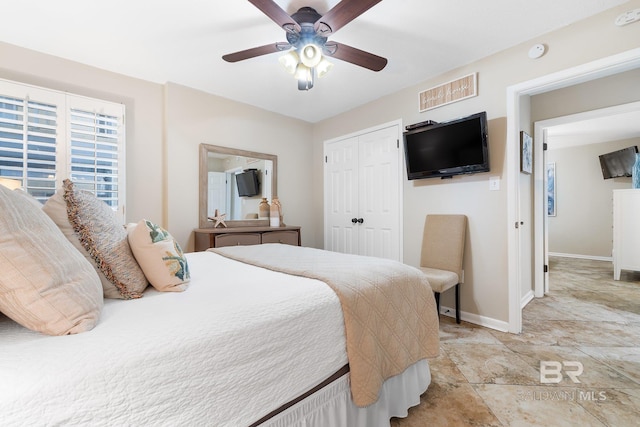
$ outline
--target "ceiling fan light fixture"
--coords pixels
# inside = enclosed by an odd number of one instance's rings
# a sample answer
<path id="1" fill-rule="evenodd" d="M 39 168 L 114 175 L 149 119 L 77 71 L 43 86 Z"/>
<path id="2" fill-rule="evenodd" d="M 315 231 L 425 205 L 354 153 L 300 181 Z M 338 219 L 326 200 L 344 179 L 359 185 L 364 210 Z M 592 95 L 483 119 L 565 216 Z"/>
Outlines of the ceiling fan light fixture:
<path id="1" fill-rule="evenodd" d="M 307 67 L 312 68 L 318 65 L 322 59 L 322 49 L 318 46 L 312 43 L 310 43 L 303 46 L 300 50 L 300 54 L 299 54 L 301 62 Z"/>
<path id="2" fill-rule="evenodd" d="M 297 67 L 299 63 L 299 57 L 297 53 L 293 50 L 287 53 L 279 58 L 280 64 L 284 67 L 287 72 L 291 74 L 295 74 Z"/>
<path id="3" fill-rule="evenodd" d="M 318 78 L 322 78 L 324 76 L 330 71 L 333 66 L 333 64 L 324 58 L 322 58 L 322 59 L 316 68 Z"/>

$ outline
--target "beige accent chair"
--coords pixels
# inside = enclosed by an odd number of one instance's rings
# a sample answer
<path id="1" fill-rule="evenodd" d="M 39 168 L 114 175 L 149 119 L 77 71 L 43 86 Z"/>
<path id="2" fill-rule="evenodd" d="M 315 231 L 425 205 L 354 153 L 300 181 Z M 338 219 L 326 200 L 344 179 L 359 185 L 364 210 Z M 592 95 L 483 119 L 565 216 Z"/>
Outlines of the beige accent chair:
<path id="1" fill-rule="evenodd" d="M 435 294 L 438 315 L 440 311 L 439 297 L 441 293 L 455 286 L 455 298 L 456 322 L 460 324 L 460 317 L 459 284 L 462 277 L 463 259 L 466 235 L 467 219 L 466 215 L 426 215 L 422 246 L 420 268 L 426 275 Z"/>

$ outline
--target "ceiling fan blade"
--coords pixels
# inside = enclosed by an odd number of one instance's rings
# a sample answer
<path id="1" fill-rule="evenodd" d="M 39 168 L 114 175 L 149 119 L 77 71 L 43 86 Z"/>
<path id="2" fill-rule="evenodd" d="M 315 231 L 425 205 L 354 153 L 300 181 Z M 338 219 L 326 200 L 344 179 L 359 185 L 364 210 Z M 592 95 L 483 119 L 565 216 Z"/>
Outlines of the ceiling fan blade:
<path id="1" fill-rule="evenodd" d="M 298 23 L 278 5 L 272 0 L 248 0 L 251 3 L 281 27 L 287 31 L 292 32 L 299 32 L 301 29 Z"/>
<path id="2" fill-rule="evenodd" d="M 375 71 L 381 71 L 387 64 L 387 59 L 359 49 L 343 44 L 331 41 L 326 43 L 324 53 L 328 56 L 338 59 Z"/>
<path id="3" fill-rule="evenodd" d="M 383 0 L 342 0 L 314 23 L 314 28 L 321 36 L 326 37 L 329 33 L 334 33 L 344 26 L 378 3 Z"/>
<path id="4" fill-rule="evenodd" d="M 281 52 L 292 47 L 288 43 L 278 42 L 277 43 L 273 43 L 229 54 L 225 55 L 221 58 L 228 62 L 236 62 L 272 53 Z"/>

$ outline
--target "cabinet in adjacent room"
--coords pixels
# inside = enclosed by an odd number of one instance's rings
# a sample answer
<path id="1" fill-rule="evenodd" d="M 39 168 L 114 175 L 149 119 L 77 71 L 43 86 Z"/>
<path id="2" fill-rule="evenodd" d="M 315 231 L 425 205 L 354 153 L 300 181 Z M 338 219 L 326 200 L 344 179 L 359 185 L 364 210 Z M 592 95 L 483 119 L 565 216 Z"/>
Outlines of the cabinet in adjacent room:
<path id="1" fill-rule="evenodd" d="M 614 280 L 620 280 L 621 270 L 640 271 L 640 189 L 620 189 L 618 190 L 613 190 L 613 256 Z"/>

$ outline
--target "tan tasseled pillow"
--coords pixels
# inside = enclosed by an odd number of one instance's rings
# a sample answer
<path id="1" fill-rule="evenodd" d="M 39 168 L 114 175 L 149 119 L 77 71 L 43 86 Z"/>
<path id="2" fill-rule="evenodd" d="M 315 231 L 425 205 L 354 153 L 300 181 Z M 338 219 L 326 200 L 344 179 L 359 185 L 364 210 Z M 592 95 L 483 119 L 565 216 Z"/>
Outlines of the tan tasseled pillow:
<path id="1" fill-rule="evenodd" d="M 61 335 L 78 333 L 90 330 L 97 324 L 103 304 L 102 288 L 98 276 L 90 264 L 69 242 L 50 218 L 21 190 L 11 191 L 0 185 L 0 311 L 24 327 L 50 335 Z"/>
<path id="2" fill-rule="evenodd" d="M 105 298 L 121 298 L 128 299 L 141 297 L 144 289 L 149 285 L 145 275 L 132 254 L 125 229 L 109 206 L 89 192 L 75 189 L 71 181 L 65 179 L 63 188 L 45 203 L 43 209 L 60 228 L 64 234 L 92 263 L 101 274 L 101 279 Z"/>
<path id="3" fill-rule="evenodd" d="M 58 191 L 51 197 L 47 201 L 42 209 L 54 222 L 60 229 L 65 236 L 85 257 L 91 264 L 101 281 L 105 298 L 122 298 L 114 284 L 107 279 L 97 266 L 92 257 L 82 245 L 68 219 L 66 202 L 64 200 L 63 191 Z"/>
<path id="4" fill-rule="evenodd" d="M 131 224 L 127 227 L 129 244 L 135 257 L 152 286 L 159 291 L 182 291 L 187 288 L 190 276 L 187 260 L 180 246 L 168 231 L 150 221 L 144 219 L 135 224 Z"/>

